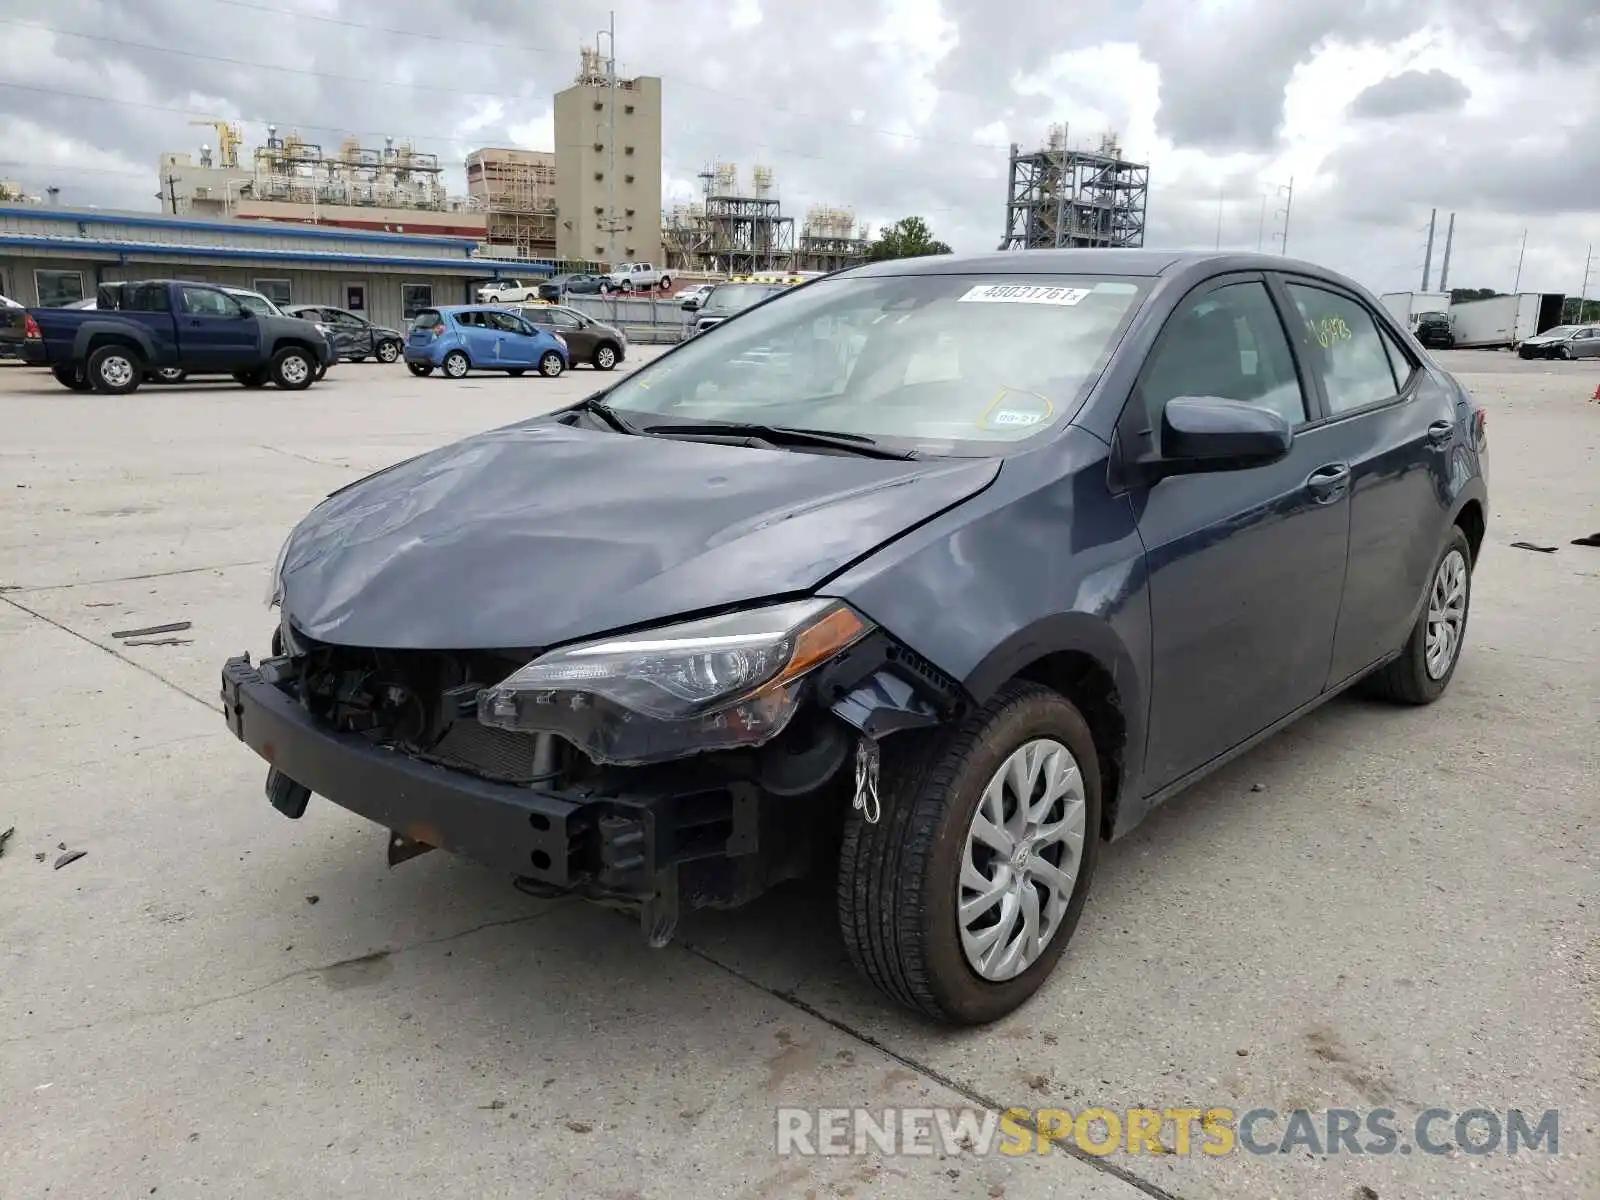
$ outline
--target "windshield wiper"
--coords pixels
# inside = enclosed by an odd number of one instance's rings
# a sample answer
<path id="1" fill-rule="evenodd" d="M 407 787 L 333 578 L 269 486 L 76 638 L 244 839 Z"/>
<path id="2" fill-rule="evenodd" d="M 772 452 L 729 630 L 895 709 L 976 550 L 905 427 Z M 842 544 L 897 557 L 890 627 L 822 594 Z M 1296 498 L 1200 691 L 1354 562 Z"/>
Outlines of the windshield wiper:
<path id="1" fill-rule="evenodd" d="M 597 398 L 586 399 L 575 406 L 575 410 L 592 413 L 599 417 L 616 431 L 624 434 L 637 435 L 642 431 Z"/>
<path id="2" fill-rule="evenodd" d="M 885 445 L 866 435 L 823 431 L 743 422 L 717 422 L 713 423 L 671 423 L 646 426 L 640 432 L 661 436 L 746 438 L 779 446 L 828 448 L 866 457 L 900 460 L 911 460 L 918 457 L 917 451 L 898 449 Z"/>

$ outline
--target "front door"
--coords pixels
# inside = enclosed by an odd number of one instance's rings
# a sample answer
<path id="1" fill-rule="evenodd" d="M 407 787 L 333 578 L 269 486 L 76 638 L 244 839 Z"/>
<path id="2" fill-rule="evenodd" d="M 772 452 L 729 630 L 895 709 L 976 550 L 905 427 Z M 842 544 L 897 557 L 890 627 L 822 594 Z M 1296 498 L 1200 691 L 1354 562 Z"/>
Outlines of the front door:
<path id="1" fill-rule="evenodd" d="M 558 309 L 551 311 L 550 328 L 566 340 L 571 360 L 575 363 L 590 361 L 600 341 L 592 326 L 573 313 Z"/>
<path id="2" fill-rule="evenodd" d="M 1337 685 L 1400 648 L 1406 640 L 1450 523 L 1447 498 L 1452 493 L 1451 464 L 1455 438 L 1464 434 L 1465 422 L 1457 416 L 1453 394 L 1426 372 L 1374 312 L 1353 295 L 1317 281 L 1281 276 L 1285 295 L 1301 323 L 1301 344 L 1318 380 L 1327 423 L 1319 431 L 1334 455 L 1351 465 L 1350 552 L 1330 669 L 1330 684 Z"/>
<path id="3" fill-rule="evenodd" d="M 1200 286 L 1183 299 L 1164 331 L 1117 431 L 1133 454 L 1159 449 L 1160 416 L 1167 400 L 1184 395 L 1219 397 L 1266 406 L 1283 415 L 1297 430 L 1289 456 L 1275 464 L 1246 470 L 1169 477 L 1130 493 L 1146 555 L 1152 610 L 1152 683 L 1145 777 L 1152 791 L 1177 780 L 1319 696 L 1326 682 L 1344 576 L 1349 524 L 1348 473 L 1313 422 L 1315 393 L 1300 370 L 1279 310 L 1261 275 L 1230 275 Z"/>
<path id="4" fill-rule="evenodd" d="M 369 326 L 362 318 L 339 308 L 328 308 L 324 310 L 327 325 L 333 333 L 336 347 L 342 358 L 357 358 L 370 356 L 374 353 Z"/>
<path id="5" fill-rule="evenodd" d="M 192 372 L 231 372 L 260 365 L 260 326 L 253 314 L 232 297 L 214 288 L 183 285 L 180 289 L 180 312 L 176 314 L 182 365 Z"/>

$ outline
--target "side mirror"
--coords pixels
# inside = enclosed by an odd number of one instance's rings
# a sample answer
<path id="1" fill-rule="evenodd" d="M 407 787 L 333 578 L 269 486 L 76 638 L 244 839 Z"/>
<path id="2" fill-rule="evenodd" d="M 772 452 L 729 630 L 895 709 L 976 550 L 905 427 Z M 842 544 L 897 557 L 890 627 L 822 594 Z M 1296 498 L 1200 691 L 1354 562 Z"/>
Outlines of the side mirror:
<path id="1" fill-rule="evenodd" d="M 246 306 L 241 305 L 236 319 L 251 319 L 254 315 L 253 311 Z"/>
<path id="2" fill-rule="evenodd" d="M 1283 417 L 1272 410 L 1244 402 L 1204 396 L 1179 396 L 1168 401 L 1163 410 L 1159 441 L 1159 474 L 1176 474 L 1247 469 L 1276 462 L 1288 455 L 1293 443 L 1293 429 Z"/>

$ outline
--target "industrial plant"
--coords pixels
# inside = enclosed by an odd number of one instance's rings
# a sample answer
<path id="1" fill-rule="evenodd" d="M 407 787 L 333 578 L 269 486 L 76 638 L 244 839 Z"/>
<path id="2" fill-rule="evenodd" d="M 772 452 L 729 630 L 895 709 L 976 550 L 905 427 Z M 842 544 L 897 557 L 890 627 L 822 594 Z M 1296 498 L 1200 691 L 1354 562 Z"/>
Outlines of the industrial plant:
<path id="1" fill-rule="evenodd" d="M 1126 159 L 1114 135 L 1103 135 L 1096 150 L 1069 148 L 1066 126 L 1058 124 L 1050 127 L 1044 147 L 1024 153 L 1016 143 L 1011 144 L 1005 234 L 998 249 L 1114 247 L 1135 248 L 1143 246 L 1149 166 Z"/>
<path id="2" fill-rule="evenodd" d="M 757 165 L 752 169 L 748 186 L 743 184 L 738 164 L 723 162 L 708 167 L 699 174 L 704 199 L 688 204 L 678 204 L 665 216 L 663 236 L 667 266 L 680 271 L 722 272 L 735 274 L 777 270 L 832 270 L 864 261 L 869 237 L 866 227 L 857 227 L 852 209 L 813 205 L 807 212 L 797 240 L 795 217 L 784 214 L 771 167 Z"/>

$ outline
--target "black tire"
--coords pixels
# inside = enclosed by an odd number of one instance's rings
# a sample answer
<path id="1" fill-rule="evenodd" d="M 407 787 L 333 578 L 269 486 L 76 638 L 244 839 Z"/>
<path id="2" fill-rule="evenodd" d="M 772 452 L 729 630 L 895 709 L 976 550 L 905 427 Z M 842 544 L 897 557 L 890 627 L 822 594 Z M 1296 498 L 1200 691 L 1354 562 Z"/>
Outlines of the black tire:
<path id="1" fill-rule="evenodd" d="M 548 378 L 554 378 L 560 376 L 565 369 L 565 364 L 560 354 L 553 350 L 548 350 L 541 355 L 539 362 L 539 370 L 541 375 Z"/>
<path id="2" fill-rule="evenodd" d="M 1569 347 L 1563 344 L 1556 349 L 1555 353 L 1555 357 L 1568 362 L 1572 357 L 1571 352 Z"/>
<path id="3" fill-rule="evenodd" d="M 143 381 L 144 368 L 136 352 L 126 345 L 113 344 L 100 347 L 90 355 L 86 365 L 86 377 L 93 390 L 105 394 L 129 394 L 136 390 Z"/>
<path id="4" fill-rule="evenodd" d="M 453 379 L 464 378 L 468 373 L 471 366 L 469 358 L 465 352 L 458 349 L 449 352 L 443 360 L 442 369 L 444 375 Z"/>
<path id="5" fill-rule="evenodd" d="M 347 361 L 358 364 L 365 362 L 368 356 L 364 355 L 356 355 L 348 357 Z"/>
<path id="6" fill-rule="evenodd" d="M 659 290 L 664 293 L 671 290 L 671 277 L 665 274 L 660 277 L 658 284 Z"/>
<path id="7" fill-rule="evenodd" d="M 253 389 L 264 387 L 271 380 L 267 368 L 258 368 L 253 370 L 234 372 L 232 378 L 242 386 Z"/>
<path id="8" fill-rule="evenodd" d="M 603 342 L 595 349 L 591 362 L 596 369 L 608 371 L 614 369 L 620 358 L 620 350 L 616 345 L 610 342 Z"/>
<path id="9" fill-rule="evenodd" d="M 929 734 L 903 733 L 883 741 L 879 793 L 882 817 L 870 825 L 858 809 L 847 817 L 841 850 L 836 904 L 843 938 L 853 963 L 875 986 L 894 1001 L 941 1021 L 964 1025 L 988 1024 L 1013 1011 L 1033 995 L 1056 966 L 1082 913 L 1098 853 L 1101 804 L 1100 772 L 1092 735 L 1078 710 L 1060 694 L 1036 684 L 1013 682 L 954 729 Z M 962 947 L 956 909 L 967 831 L 988 782 L 1016 749 L 1042 735 L 1064 744 L 1078 761 L 1085 798 L 1085 833 L 1076 884 L 1053 937 L 1037 960 L 1015 977 L 1000 983 L 985 980 L 971 968 Z"/>
<path id="10" fill-rule="evenodd" d="M 526 372 L 526 368 L 509 368 L 506 372 L 510 377 L 515 378 L 523 376 Z"/>
<path id="11" fill-rule="evenodd" d="M 284 390 L 305 390 L 317 379 L 317 361 L 310 351 L 298 346 L 286 346 L 274 355 L 269 370 L 271 379 L 275 387 Z"/>
<path id="12" fill-rule="evenodd" d="M 51 368 L 51 373 L 58 383 L 72 391 L 79 392 L 87 392 L 91 390 L 91 386 L 82 368 L 71 364 L 61 364 Z"/>
<path id="13" fill-rule="evenodd" d="M 188 377 L 188 372 L 180 367 L 159 368 L 150 373 L 150 380 L 158 384 L 169 385 L 183 383 Z"/>
<path id="14" fill-rule="evenodd" d="M 386 340 L 378 343 L 376 355 L 379 360 L 384 363 L 392 363 L 400 357 L 402 349 L 401 343 L 391 340 Z"/>
<path id="15" fill-rule="evenodd" d="M 430 374 L 432 370 L 432 366 L 426 363 L 412 362 L 408 362 L 406 365 L 409 371 L 415 376 L 419 377 L 424 377 Z"/>
<path id="16" fill-rule="evenodd" d="M 1451 532 L 1430 573 L 1423 608 L 1399 656 L 1363 681 L 1362 690 L 1369 695 L 1392 702 L 1419 705 L 1429 704 L 1438 699 L 1447 688 L 1459 661 L 1470 618 L 1473 559 L 1470 543 L 1460 527 L 1452 526 Z M 1460 621 L 1447 667 L 1436 679 L 1429 671 L 1427 661 L 1427 638 L 1435 592 L 1445 563 L 1454 554 L 1460 555 L 1465 567 Z"/>

